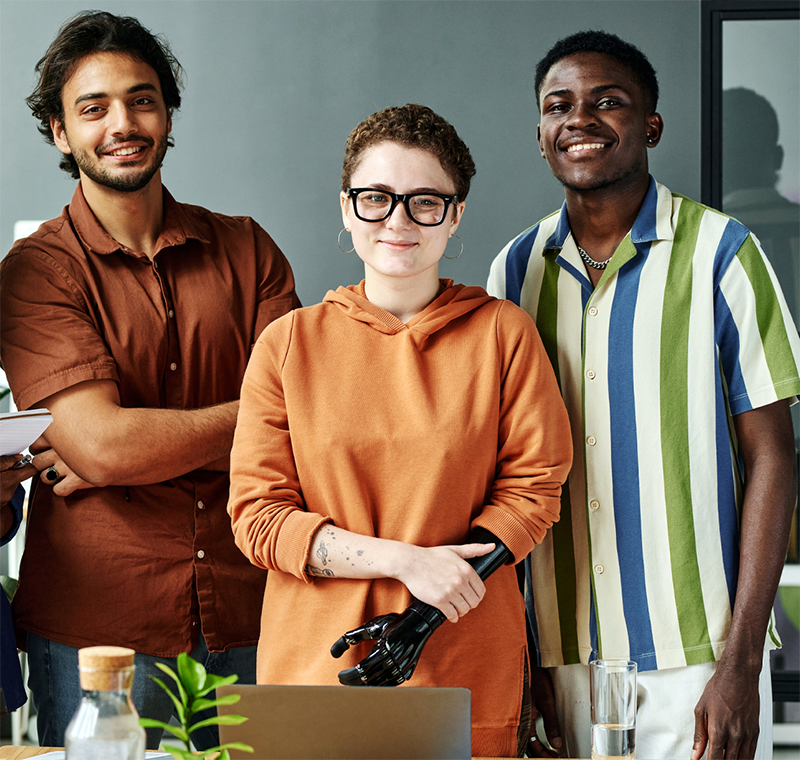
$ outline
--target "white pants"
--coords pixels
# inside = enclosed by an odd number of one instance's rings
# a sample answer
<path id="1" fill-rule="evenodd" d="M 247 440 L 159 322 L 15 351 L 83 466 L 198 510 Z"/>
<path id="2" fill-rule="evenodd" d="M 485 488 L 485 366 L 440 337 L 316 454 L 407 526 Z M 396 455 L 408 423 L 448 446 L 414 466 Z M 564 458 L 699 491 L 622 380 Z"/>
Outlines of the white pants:
<path id="1" fill-rule="evenodd" d="M 659 671 L 645 671 L 637 674 L 637 723 L 635 757 L 644 760 L 689 760 L 692 751 L 694 731 L 694 709 L 716 668 L 716 662 Z M 591 727 L 589 669 L 588 665 L 578 664 L 550 668 L 554 687 L 562 740 L 561 757 L 574 758 L 591 758 Z M 772 695 L 769 653 L 765 652 L 759 685 L 760 709 L 759 724 L 760 732 L 754 760 L 772 760 Z"/>

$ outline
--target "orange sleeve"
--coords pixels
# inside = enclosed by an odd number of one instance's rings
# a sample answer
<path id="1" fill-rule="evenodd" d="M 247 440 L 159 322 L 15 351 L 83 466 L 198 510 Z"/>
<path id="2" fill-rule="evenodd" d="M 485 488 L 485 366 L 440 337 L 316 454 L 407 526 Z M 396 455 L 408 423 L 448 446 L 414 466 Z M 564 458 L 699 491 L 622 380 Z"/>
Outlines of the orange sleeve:
<path id="1" fill-rule="evenodd" d="M 304 570 L 311 540 L 320 526 L 329 520 L 321 515 L 307 512 L 304 505 L 293 454 L 282 380 L 282 367 L 290 345 L 294 315 L 289 313 L 269 325 L 257 340 L 244 377 L 237 423 L 231 455 L 231 483 L 228 507 L 236 544 L 252 563 L 260 567 L 289 573 L 309 582 Z"/>
<path id="2" fill-rule="evenodd" d="M 534 323 L 524 311 L 509 302 L 504 302 L 498 311 L 496 337 L 502 362 L 502 386 L 496 475 L 489 502 L 473 521 L 473 527 L 483 527 L 498 537 L 513 554 L 516 562 L 524 558 L 559 518 L 561 489 L 572 463 L 572 447 L 569 421 L 552 367 Z"/>

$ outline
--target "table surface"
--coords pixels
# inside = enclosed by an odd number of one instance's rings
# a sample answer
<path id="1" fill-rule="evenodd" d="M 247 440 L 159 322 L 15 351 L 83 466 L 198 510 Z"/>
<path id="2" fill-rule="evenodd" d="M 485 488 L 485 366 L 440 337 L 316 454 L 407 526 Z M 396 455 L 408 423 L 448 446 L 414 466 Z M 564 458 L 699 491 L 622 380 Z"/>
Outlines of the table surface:
<path id="1" fill-rule="evenodd" d="M 7 745 L 5 746 L 0 746 L 0 760 L 22 760 L 62 748 L 54 747 L 16 746 Z M 473 760 L 510 760 L 512 759 L 484 758 L 473 758 Z"/>

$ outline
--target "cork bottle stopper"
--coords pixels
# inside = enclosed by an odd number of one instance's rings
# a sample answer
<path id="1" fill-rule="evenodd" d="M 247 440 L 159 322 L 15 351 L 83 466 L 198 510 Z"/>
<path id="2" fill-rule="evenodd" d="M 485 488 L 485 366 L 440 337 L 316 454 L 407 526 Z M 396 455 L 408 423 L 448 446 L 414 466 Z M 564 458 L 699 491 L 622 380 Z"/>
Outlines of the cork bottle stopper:
<path id="1" fill-rule="evenodd" d="M 81 689 L 88 691 L 123 691 L 129 689 L 132 683 L 135 651 L 128 648 L 109 646 L 95 646 L 80 649 L 78 653 Z"/>

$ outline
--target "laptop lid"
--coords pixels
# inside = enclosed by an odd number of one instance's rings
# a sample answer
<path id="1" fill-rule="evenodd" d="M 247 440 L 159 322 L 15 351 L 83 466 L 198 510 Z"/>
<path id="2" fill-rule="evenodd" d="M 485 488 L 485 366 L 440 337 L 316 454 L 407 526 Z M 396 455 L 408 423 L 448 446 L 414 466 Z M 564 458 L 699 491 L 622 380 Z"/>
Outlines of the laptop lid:
<path id="1" fill-rule="evenodd" d="M 239 726 L 219 726 L 221 744 L 234 741 L 250 744 L 256 750 L 253 754 L 231 749 L 231 759 L 268 760 L 411 760 L 445 759 L 468 760 L 471 756 L 471 695 L 467 688 L 303 686 L 246 685 L 237 683 L 219 687 L 216 695 L 241 694 L 241 700 L 236 704 L 218 707 L 220 714 L 238 714 L 250 719 Z"/>

